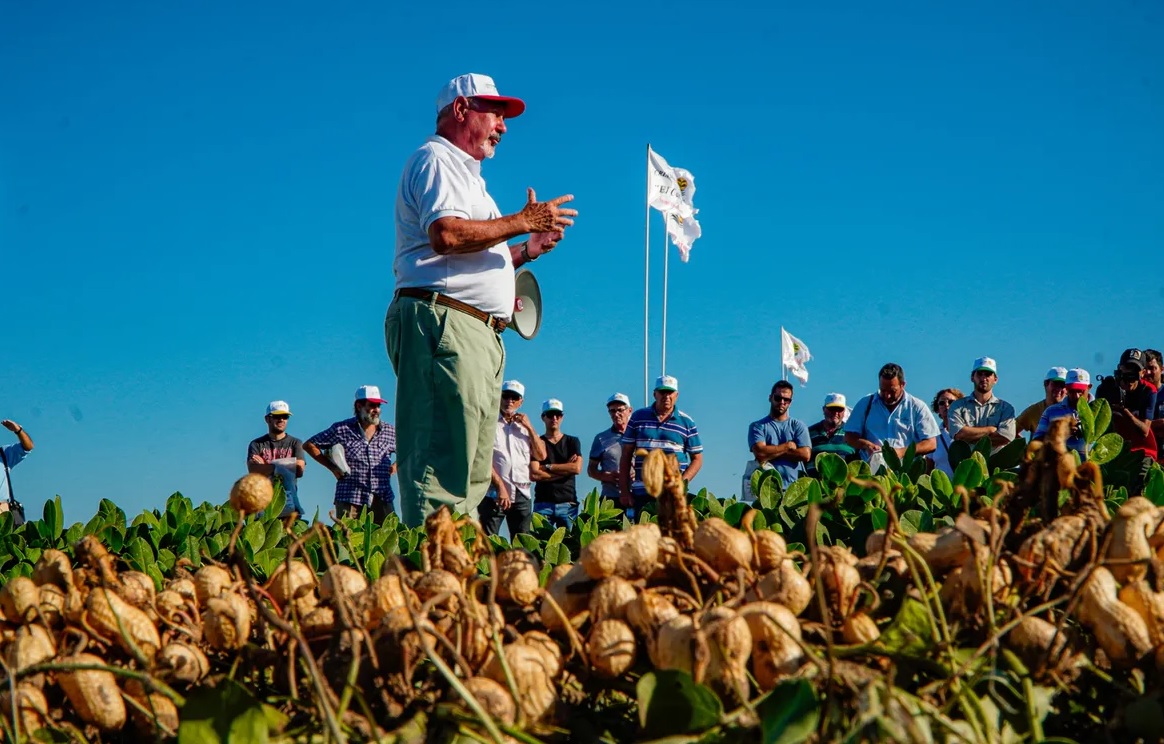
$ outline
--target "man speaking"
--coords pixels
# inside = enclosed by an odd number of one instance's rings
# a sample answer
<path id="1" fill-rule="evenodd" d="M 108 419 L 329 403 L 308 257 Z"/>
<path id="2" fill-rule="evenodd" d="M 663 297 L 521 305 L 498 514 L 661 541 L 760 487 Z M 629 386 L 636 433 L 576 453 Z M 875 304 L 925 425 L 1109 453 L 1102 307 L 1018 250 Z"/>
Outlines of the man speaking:
<path id="1" fill-rule="evenodd" d="M 396 244 L 394 270 L 397 289 L 384 321 L 387 352 L 397 377 L 396 416 L 401 514 L 405 523 L 414 527 L 443 503 L 462 513 L 473 513 L 490 486 L 493 443 L 504 364 L 504 346 L 500 336 L 513 313 L 515 298 L 514 269 L 552 250 L 578 212 L 560 206 L 574 198 L 570 194 L 540 203 L 531 187 L 521 211 L 503 216 L 487 190 L 481 174 L 481 160 L 493 157 L 510 121 L 526 110 L 523 100 L 500 95 L 491 77 L 469 73 L 450 80 L 437 97 L 436 132 L 407 160 L 398 188 L 395 210 Z M 507 241 L 528 234 L 527 240 L 511 244 Z"/>

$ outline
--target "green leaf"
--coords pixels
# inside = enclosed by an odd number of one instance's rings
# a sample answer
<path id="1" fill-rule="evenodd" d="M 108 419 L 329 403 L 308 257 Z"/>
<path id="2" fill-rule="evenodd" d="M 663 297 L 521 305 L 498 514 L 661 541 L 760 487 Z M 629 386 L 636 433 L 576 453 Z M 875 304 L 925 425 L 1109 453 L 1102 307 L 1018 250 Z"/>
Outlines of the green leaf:
<path id="1" fill-rule="evenodd" d="M 269 550 L 277 546 L 284 534 L 283 524 L 277 519 L 267 523 L 265 534 L 265 539 L 259 551 Z"/>
<path id="2" fill-rule="evenodd" d="M 804 679 L 781 681 L 757 707 L 757 711 L 761 718 L 762 744 L 801 744 L 814 736 L 821 714 L 820 702 L 811 683 Z"/>
<path id="3" fill-rule="evenodd" d="M 686 672 L 671 670 L 657 670 L 643 675 L 636 685 L 636 689 L 642 738 L 650 739 L 701 731 L 719 723 L 723 710 L 720 700 L 710 689 L 697 683 Z"/>
<path id="4" fill-rule="evenodd" d="M 730 525 L 734 527 L 739 527 L 742 518 L 744 514 L 752 508 L 748 504 L 737 502 L 727 507 L 724 511 L 723 519 Z"/>
<path id="5" fill-rule="evenodd" d="M 256 520 L 247 524 L 243 531 L 243 538 L 249 546 L 254 554 L 261 551 L 264 545 L 266 538 L 266 531 L 264 523 Z"/>
<path id="6" fill-rule="evenodd" d="M 933 646 L 934 637 L 926 607 L 921 601 L 913 597 L 907 596 L 894 620 L 884 631 L 877 643 L 889 653 L 922 657 Z"/>
<path id="7" fill-rule="evenodd" d="M 903 470 L 903 464 L 896 452 L 892 447 L 886 446 L 881 449 L 881 453 L 889 470 L 893 472 L 899 472 Z"/>
<path id="8" fill-rule="evenodd" d="M 809 502 L 809 492 L 812 485 L 817 483 L 814 478 L 802 477 L 790 485 L 784 495 L 782 506 L 789 509 Z"/>
<path id="9" fill-rule="evenodd" d="M 949 460 L 952 468 L 956 471 L 960 464 L 971 457 L 973 449 L 966 441 L 956 440 L 950 445 L 949 452 Z"/>
<path id="10" fill-rule="evenodd" d="M 783 486 L 781 478 L 775 471 L 757 469 L 753 474 L 753 494 L 756 494 L 762 508 L 774 509 L 779 505 L 783 494 Z"/>
<path id="11" fill-rule="evenodd" d="M 709 516 L 724 518 L 725 510 L 721 502 L 709 493 L 706 498 L 706 509 Z M 701 495 L 703 492 L 701 489 Z"/>
<path id="12" fill-rule="evenodd" d="M 152 548 L 148 542 L 140 537 L 136 537 L 125 544 L 122 553 L 122 557 L 125 558 L 133 569 L 142 572 L 146 572 L 147 568 L 155 563 L 155 555 Z"/>
<path id="13" fill-rule="evenodd" d="M 983 470 L 981 465 L 971 457 L 958 464 L 952 482 L 953 487 L 959 486 L 963 486 L 969 490 L 976 488 L 983 482 Z"/>
<path id="14" fill-rule="evenodd" d="M 848 475 L 848 470 L 844 459 L 835 453 L 826 452 L 818 455 L 815 462 L 815 466 L 822 479 L 833 488 L 844 482 Z"/>
<path id="15" fill-rule="evenodd" d="M 365 562 L 365 573 L 370 581 L 374 581 L 381 576 L 383 564 L 385 563 L 386 557 L 382 547 L 375 547 L 371 556 L 369 556 Z"/>
<path id="16" fill-rule="evenodd" d="M 1080 422 L 1085 441 L 1090 444 L 1095 441 L 1095 414 L 1087 401 L 1086 397 L 1081 397 L 1077 403 L 1076 408 Z"/>
<path id="17" fill-rule="evenodd" d="M 1108 433 L 1100 437 L 1094 444 L 1089 453 L 1088 459 L 1098 465 L 1102 465 L 1111 461 L 1118 456 L 1123 448 L 1124 440 L 1117 433 Z"/>
<path id="18" fill-rule="evenodd" d="M 562 543 L 566 535 L 566 527 L 558 527 L 554 532 L 546 543 L 543 558 L 545 565 L 552 566 L 569 562 L 570 556 L 568 549 Z"/>
<path id="19" fill-rule="evenodd" d="M 1144 490 L 1144 496 L 1150 501 L 1157 506 L 1164 505 L 1164 472 L 1159 465 L 1153 465 L 1146 478 Z"/>
<path id="20" fill-rule="evenodd" d="M 44 521 L 47 527 L 47 531 L 49 540 L 54 543 L 62 535 L 64 528 L 64 523 L 63 510 L 60 497 L 58 494 L 53 500 L 45 502 L 43 510 Z"/>
<path id="21" fill-rule="evenodd" d="M 1091 403 L 1095 421 L 1094 430 L 1094 435 L 1097 439 L 1106 433 L 1110 425 L 1112 417 L 1112 413 L 1110 403 L 1105 399 L 1097 399 Z"/>
<path id="22" fill-rule="evenodd" d="M 1028 443 L 1022 437 L 1017 437 L 1002 448 L 998 452 L 988 456 L 988 461 L 991 471 L 995 469 L 1005 470 L 1009 470 L 1019 465 L 1023 458 Z"/>
<path id="23" fill-rule="evenodd" d="M 914 509 L 906 511 L 900 515 L 899 521 L 902 533 L 908 536 L 912 536 L 922 531 L 923 513 L 919 510 Z"/>
<path id="24" fill-rule="evenodd" d="M 268 741 L 268 719 L 261 704 L 250 692 L 233 680 L 225 677 L 216 688 L 205 687 L 197 688 L 191 693 L 181 711 L 178 733 L 178 744 L 264 744 Z"/>
<path id="25" fill-rule="evenodd" d="M 953 484 L 947 474 L 941 470 L 935 469 L 930 475 L 930 481 L 933 492 L 940 496 L 948 503 L 953 494 Z"/>
<path id="26" fill-rule="evenodd" d="M 847 470 L 850 478 L 868 478 L 871 474 L 868 463 L 859 459 L 852 462 L 847 463 Z"/>
<path id="27" fill-rule="evenodd" d="M 517 535 L 512 542 L 519 545 L 524 548 L 532 554 L 537 555 L 541 554 L 541 543 L 533 536 L 528 534 L 522 533 Z"/>
<path id="28" fill-rule="evenodd" d="M 879 507 L 875 507 L 869 512 L 874 530 L 882 530 L 887 528 L 888 524 L 888 514 L 886 510 Z"/>

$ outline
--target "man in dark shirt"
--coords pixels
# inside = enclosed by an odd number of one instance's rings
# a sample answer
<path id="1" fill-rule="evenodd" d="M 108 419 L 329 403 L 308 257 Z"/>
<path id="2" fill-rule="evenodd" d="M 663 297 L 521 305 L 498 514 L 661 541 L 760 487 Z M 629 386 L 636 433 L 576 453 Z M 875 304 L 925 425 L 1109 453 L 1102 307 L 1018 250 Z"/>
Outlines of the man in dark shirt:
<path id="1" fill-rule="evenodd" d="M 1151 425 L 1156 402 L 1156 393 L 1142 379 L 1147 357 L 1141 349 L 1132 348 L 1124 351 L 1113 375 L 1102 380 L 1096 392 L 1096 397 L 1108 400 L 1112 410 L 1111 429 L 1125 440 L 1127 450 L 1139 457 L 1133 471 L 1129 485 L 1129 494 L 1140 494 L 1146 476 L 1157 457 L 1157 444 Z"/>
<path id="2" fill-rule="evenodd" d="M 303 510 L 297 494 L 297 479 L 303 475 L 305 467 L 304 450 L 302 441 L 286 433 L 291 412 L 287 402 L 278 399 L 268 405 L 265 420 L 268 427 L 268 433 L 251 441 L 248 447 L 247 472 L 266 475 L 280 482 L 286 495 L 286 503 L 279 517 L 283 518 L 295 513 L 302 515 Z"/>
<path id="3" fill-rule="evenodd" d="M 817 455 L 826 452 L 837 454 L 849 462 L 856 458 L 856 450 L 845 441 L 845 417 L 848 411 L 845 396 L 839 393 L 830 393 L 825 397 L 822 409 L 823 419 L 808 428 L 812 449 L 808 469 L 810 475 L 816 476 L 815 464 Z"/>
<path id="4" fill-rule="evenodd" d="M 576 488 L 576 476 L 582 472 L 582 460 L 580 439 L 561 432 L 561 424 L 564 416 L 563 403 L 557 399 L 547 399 L 543 404 L 541 413 L 546 433 L 541 436 L 546 448 L 546 458 L 541 461 L 531 461 L 531 479 L 535 484 L 535 498 L 534 511 L 546 517 L 554 526 L 563 526 L 569 531 L 578 512 Z"/>

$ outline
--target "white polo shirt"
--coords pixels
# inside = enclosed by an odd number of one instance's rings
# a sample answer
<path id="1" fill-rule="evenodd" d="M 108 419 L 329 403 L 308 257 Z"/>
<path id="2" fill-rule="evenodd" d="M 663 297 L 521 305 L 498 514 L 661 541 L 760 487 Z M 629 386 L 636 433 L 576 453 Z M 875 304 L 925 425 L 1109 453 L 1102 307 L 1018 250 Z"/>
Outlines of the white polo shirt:
<path id="1" fill-rule="evenodd" d="M 503 241 L 487 250 L 466 254 L 440 256 L 433 251 L 427 232 L 432 223 L 443 217 L 483 220 L 501 217 L 501 211 L 487 192 L 480 162 L 439 135 L 433 135 L 408 159 L 399 184 L 395 210 L 396 246 L 394 269 L 397 288 L 420 288 L 440 292 L 499 318 L 511 318 L 515 299 L 515 273 L 508 245 Z"/>
<path id="2" fill-rule="evenodd" d="M 512 498 L 516 498 L 518 490 L 528 498 L 531 485 L 530 473 L 531 453 L 531 440 L 527 429 L 516 422 L 507 422 L 500 415 L 497 420 L 493 456 L 493 465 Z M 496 499 L 497 493 L 490 487 L 489 496 Z"/>

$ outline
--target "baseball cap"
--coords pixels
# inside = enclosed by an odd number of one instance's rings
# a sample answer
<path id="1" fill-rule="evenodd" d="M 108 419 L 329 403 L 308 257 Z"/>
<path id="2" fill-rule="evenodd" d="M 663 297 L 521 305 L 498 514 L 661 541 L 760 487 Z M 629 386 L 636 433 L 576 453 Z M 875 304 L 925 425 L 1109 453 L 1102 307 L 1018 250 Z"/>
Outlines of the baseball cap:
<path id="1" fill-rule="evenodd" d="M 823 407 L 832 407 L 847 408 L 845 395 L 838 393 L 830 393 L 825 396 Z"/>
<path id="2" fill-rule="evenodd" d="M 356 389 L 355 396 L 356 401 L 366 400 L 375 403 L 382 403 L 386 402 L 381 397 L 378 386 L 364 385 Z"/>
<path id="3" fill-rule="evenodd" d="M 504 381 L 501 388 L 502 392 L 513 392 L 523 398 L 525 397 L 525 388 L 523 384 L 516 380 L 509 380 Z"/>
<path id="4" fill-rule="evenodd" d="M 1137 367 L 1139 370 L 1143 370 L 1145 366 L 1145 358 L 1144 353 L 1139 349 L 1135 348 L 1125 349 L 1120 358 L 1119 366 L 1129 365 Z"/>
<path id="5" fill-rule="evenodd" d="M 987 357 L 982 357 L 975 360 L 972 373 L 981 370 L 985 370 L 995 374 L 997 374 L 997 365 L 994 359 Z"/>
<path id="6" fill-rule="evenodd" d="M 281 400 L 277 400 L 269 403 L 266 410 L 266 415 L 292 415 L 288 403 Z"/>
<path id="7" fill-rule="evenodd" d="M 1074 368 L 1067 372 L 1065 381 L 1068 388 L 1083 389 L 1089 388 L 1091 384 L 1089 373 L 1085 369 L 1079 368 Z"/>
<path id="8" fill-rule="evenodd" d="M 515 118 L 524 112 L 526 105 L 521 99 L 499 95 L 497 87 L 493 79 L 486 75 L 471 73 L 454 78 L 442 88 L 437 98 L 437 112 L 450 105 L 457 97 L 478 98 L 506 103 L 504 114 L 506 118 Z"/>
<path id="9" fill-rule="evenodd" d="M 553 411 L 564 413 L 564 408 L 562 403 L 560 400 L 551 398 L 544 401 L 542 405 L 542 413 L 544 414 Z"/>
<path id="10" fill-rule="evenodd" d="M 1054 381 L 1065 382 L 1067 374 L 1067 369 L 1063 367 L 1051 367 L 1044 376 L 1044 381 Z"/>
<path id="11" fill-rule="evenodd" d="M 666 375 L 662 375 L 657 378 L 655 382 L 654 390 L 673 391 L 678 391 L 678 382 L 676 377 Z"/>
<path id="12" fill-rule="evenodd" d="M 607 403 L 608 406 L 612 404 L 620 403 L 629 407 L 631 404 L 629 397 L 622 393 L 615 393 L 608 398 Z"/>

